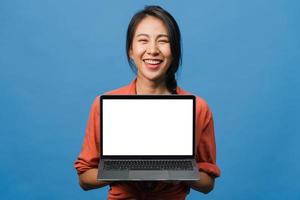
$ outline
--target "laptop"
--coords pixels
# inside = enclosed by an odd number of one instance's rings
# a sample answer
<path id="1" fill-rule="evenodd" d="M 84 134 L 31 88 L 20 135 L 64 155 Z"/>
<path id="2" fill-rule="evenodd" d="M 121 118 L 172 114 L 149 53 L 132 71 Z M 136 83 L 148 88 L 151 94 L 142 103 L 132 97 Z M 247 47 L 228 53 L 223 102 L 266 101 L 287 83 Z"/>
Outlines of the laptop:
<path id="1" fill-rule="evenodd" d="M 195 96 L 191 95 L 102 95 L 100 98 L 100 137 L 100 159 L 97 180 L 104 181 L 132 181 L 187 180 L 199 180 L 199 173 L 195 158 Z"/>

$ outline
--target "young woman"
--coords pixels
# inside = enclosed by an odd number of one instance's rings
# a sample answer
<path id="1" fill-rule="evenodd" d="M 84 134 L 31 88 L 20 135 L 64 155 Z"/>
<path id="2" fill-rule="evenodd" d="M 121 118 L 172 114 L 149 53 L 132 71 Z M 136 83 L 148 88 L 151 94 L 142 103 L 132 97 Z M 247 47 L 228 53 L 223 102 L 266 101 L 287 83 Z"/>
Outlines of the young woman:
<path id="1" fill-rule="evenodd" d="M 190 188 L 192 188 L 203 193 L 208 193 L 214 188 L 214 179 L 220 175 L 220 171 L 216 163 L 216 151 L 212 113 L 204 100 L 196 96 L 196 160 L 198 164 L 200 177 L 200 181 L 174 182 L 137 182 L 133 181 L 127 182 L 102 182 L 96 180 L 98 170 L 99 156 L 99 143 L 101 139 L 99 135 L 100 129 L 99 125 L 100 117 L 99 97 L 96 97 L 91 109 L 83 145 L 82 149 L 80 154 L 75 162 L 75 167 L 78 173 L 80 186 L 85 190 L 100 188 L 109 184 L 110 187 L 108 199 L 168 199 L 182 200 L 186 198 Z M 129 64 L 136 73 L 136 78 L 128 85 L 107 93 L 108 94 L 164 94 L 168 95 L 173 94 L 190 94 L 177 86 L 175 76 L 181 61 L 181 42 L 180 31 L 174 18 L 165 10 L 158 6 L 147 6 L 132 17 L 127 32 L 126 51 Z"/>

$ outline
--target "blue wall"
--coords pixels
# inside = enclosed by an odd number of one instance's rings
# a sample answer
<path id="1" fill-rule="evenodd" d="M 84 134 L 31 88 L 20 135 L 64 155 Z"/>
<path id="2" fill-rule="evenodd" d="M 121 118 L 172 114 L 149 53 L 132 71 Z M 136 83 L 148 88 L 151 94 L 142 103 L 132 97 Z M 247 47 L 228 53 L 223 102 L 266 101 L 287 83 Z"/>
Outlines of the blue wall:
<path id="1" fill-rule="evenodd" d="M 91 103 L 96 95 L 117 88 L 130 82 L 134 76 L 127 63 L 124 50 L 126 28 L 133 13 L 147 5 L 157 3 L 171 12 L 179 23 L 183 38 L 183 65 L 178 77 L 180 86 L 206 99 L 214 113 L 217 145 L 218 162 L 223 174 L 216 182 L 215 190 L 207 196 L 192 191 L 187 199 L 232 199 L 236 200 L 271 199 L 300 199 L 300 161 L 299 110 L 300 94 L 299 90 L 300 38 L 300 2 L 295 0 L 264 0 L 242 1 L 238 0 L 186 1 L 108 1 L 74 1 L 2 0 L 0 4 L 0 93 L 1 153 L 0 170 L 1 180 L 0 199 L 106 199 L 107 188 L 86 192 L 79 188 L 73 163 L 80 150 Z"/>

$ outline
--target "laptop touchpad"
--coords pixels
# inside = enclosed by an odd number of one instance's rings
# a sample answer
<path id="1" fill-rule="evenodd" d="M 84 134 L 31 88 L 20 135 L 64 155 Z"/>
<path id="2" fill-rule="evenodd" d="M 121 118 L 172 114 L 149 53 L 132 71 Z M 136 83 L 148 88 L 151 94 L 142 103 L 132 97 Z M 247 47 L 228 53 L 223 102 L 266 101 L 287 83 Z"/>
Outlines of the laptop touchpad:
<path id="1" fill-rule="evenodd" d="M 167 180 L 169 178 L 169 174 L 168 171 L 149 171 L 141 170 L 137 171 L 137 170 L 135 171 L 129 171 L 129 175 L 130 179 L 140 179 L 145 180 L 149 179 L 151 180 L 155 179 L 160 180 Z"/>

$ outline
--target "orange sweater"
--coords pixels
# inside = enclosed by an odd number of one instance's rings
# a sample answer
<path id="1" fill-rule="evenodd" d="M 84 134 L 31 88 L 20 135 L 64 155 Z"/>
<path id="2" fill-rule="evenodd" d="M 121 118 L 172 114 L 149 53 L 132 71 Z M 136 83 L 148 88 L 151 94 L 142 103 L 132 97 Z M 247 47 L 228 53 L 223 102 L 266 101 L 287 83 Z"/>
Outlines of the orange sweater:
<path id="1" fill-rule="evenodd" d="M 200 170 L 217 177 L 220 175 L 220 171 L 216 163 L 216 149 L 212 114 L 208 106 L 204 100 L 199 97 L 196 97 L 196 159 L 199 169 Z M 149 190 L 146 184 L 150 183 L 132 181 L 130 182 L 116 182 L 110 186 L 108 197 L 109 200 L 118 200 L 131 198 L 140 199 L 167 199 L 184 200 L 189 190 L 187 185 L 182 182 L 176 185 L 163 182 L 152 182 L 152 186 Z M 100 110 L 99 95 L 94 101 L 91 109 L 82 148 L 77 160 L 75 161 L 74 166 L 79 174 L 93 168 L 98 168 L 99 159 L 100 151 L 99 153 L 100 141 L 100 113 L 99 115 Z M 136 78 L 131 84 L 107 93 L 111 95 L 116 94 L 129 94 L 136 95 Z M 191 94 L 177 87 L 177 92 L 179 95 L 184 94 Z"/>

